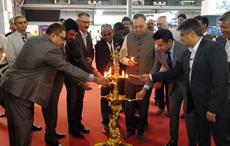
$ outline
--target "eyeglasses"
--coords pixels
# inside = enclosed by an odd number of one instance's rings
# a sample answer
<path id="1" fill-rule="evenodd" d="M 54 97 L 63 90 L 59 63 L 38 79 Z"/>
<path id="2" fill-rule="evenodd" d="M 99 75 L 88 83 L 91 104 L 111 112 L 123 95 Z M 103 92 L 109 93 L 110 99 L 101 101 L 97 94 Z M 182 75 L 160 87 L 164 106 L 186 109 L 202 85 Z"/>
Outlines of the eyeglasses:
<path id="1" fill-rule="evenodd" d="M 58 34 L 55 34 L 62 39 L 64 42 L 66 39 L 66 38 Z"/>
<path id="2" fill-rule="evenodd" d="M 79 21 L 83 23 L 88 24 L 90 23 L 90 21 L 86 21 L 78 19 Z"/>

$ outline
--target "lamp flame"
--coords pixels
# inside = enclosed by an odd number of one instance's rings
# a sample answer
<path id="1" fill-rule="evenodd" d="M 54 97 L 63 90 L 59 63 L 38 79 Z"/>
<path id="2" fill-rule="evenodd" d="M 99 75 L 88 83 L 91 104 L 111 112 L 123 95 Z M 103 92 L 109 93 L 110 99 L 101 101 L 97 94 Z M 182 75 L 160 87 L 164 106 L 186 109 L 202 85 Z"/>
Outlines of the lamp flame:
<path id="1" fill-rule="evenodd" d="M 134 61 L 134 57 L 131 57 L 131 61 Z"/>

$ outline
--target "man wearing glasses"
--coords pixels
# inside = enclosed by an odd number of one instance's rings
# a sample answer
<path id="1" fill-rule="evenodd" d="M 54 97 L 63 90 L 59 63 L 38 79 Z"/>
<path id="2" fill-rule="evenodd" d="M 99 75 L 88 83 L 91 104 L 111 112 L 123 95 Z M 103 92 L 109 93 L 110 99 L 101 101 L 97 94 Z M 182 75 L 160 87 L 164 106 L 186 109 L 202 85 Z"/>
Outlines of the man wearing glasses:
<path id="1" fill-rule="evenodd" d="M 4 101 L 6 105 L 6 109 L 8 122 L 9 135 L 10 139 L 10 146 L 27 146 L 31 145 L 31 131 L 32 123 L 34 115 L 34 102 L 44 107 L 50 106 L 49 104 L 54 85 L 54 81 L 57 71 L 60 71 L 71 76 L 74 80 L 79 81 L 86 82 L 88 81 L 95 82 L 104 86 L 109 85 L 109 80 L 102 77 L 96 77 L 92 74 L 87 73 L 79 68 L 72 65 L 64 60 L 61 48 L 65 42 L 63 38 L 65 38 L 66 34 L 64 26 L 58 23 L 53 23 L 48 27 L 46 31 L 46 35 L 42 37 L 32 37 L 26 42 L 12 66 L 10 66 L 8 70 L 4 75 L 0 83 L 1 91 L 4 96 Z M 52 146 L 58 146 L 61 144 L 57 143 Z"/>
<path id="2" fill-rule="evenodd" d="M 13 64 L 12 63 L 16 58 L 20 52 L 22 47 L 27 40 L 27 39 L 31 37 L 32 35 L 26 31 L 27 27 L 27 21 L 25 17 L 21 15 L 14 17 L 14 22 L 16 29 L 16 31 L 12 34 L 7 37 L 7 42 L 5 51 L 6 53 L 6 59 L 9 64 Z M 39 131 L 43 128 L 39 127 L 41 126 L 33 125 L 32 128 L 33 131 Z"/>

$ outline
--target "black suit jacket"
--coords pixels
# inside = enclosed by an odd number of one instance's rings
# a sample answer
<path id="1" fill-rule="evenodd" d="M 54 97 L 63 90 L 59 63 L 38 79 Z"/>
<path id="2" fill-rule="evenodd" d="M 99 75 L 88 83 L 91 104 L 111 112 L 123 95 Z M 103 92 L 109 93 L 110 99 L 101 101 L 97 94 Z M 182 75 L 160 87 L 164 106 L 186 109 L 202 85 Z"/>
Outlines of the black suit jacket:
<path id="1" fill-rule="evenodd" d="M 113 60 L 111 55 L 112 55 L 106 42 L 102 38 L 95 46 L 95 58 L 97 70 L 102 74 L 104 74 L 104 72 L 109 70 L 109 67 L 113 66 Z M 119 48 L 119 50 L 123 42 L 123 38 L 115 37 L 114 36 L 113 41 L 114 49 Z M 123 66 L 120 66 L 120 69 L 123 69 Z"/>
<path id="2" fill-rule="evenodd" d="M 75 41 L 67 43 L 65 49 L 66 49 L 67 59 L 70 63 L 81 68 L 82 69 L 87 72 L 92 73 L 92 72 L 94 69 L 91 64 L 88 63 L 85 56 L 84 56 L 82 48 L 80 48 L 78 43 Z"/>
<path id="3" fill-rule="evenodd" d="M 85 45 L 82 37 L 80 32 L 79 31 L 76 37 L 75 42 L 80 50 L 81 50 L 83 55 L 86 59 L 88 57 L 92 58 L 93 61 L 94 58 L 94 50 L 92 42 L 91 34 L 88 32 L 87 33 L 86 41 L 87 43 L 87 48 Z"/>
<path id="4" fill-rule="evenodd" d="M 189 70 L 190 52 L 189 50 L 185 51 L 181 57 L 177 62 L 176 66 L 170 71 L 162 73 L 156 73 L 152 75 L 154 81 L 158 81 L 164 79 L 172 79 L 184 75 L 186 83 L 186 89 L 187 97 L 192 99 L 188 101 L 188 108 L 191 104 L 195 104 L 193 108 L 203 117 L 206 118 L 206 111 L 210 111 L 217 114 L 221 114 L 223 111 L 223 106 L 225 102 L 227 97 L 228 75 L 228 69 L 227 56 L 225 51 L 219 44 L 203 38 L 199 46 L 194 59 L 192 70 L 191 79 L 191 83 L 189 80 Z M 188 92 L 191 91 L 191 94 Z"/>

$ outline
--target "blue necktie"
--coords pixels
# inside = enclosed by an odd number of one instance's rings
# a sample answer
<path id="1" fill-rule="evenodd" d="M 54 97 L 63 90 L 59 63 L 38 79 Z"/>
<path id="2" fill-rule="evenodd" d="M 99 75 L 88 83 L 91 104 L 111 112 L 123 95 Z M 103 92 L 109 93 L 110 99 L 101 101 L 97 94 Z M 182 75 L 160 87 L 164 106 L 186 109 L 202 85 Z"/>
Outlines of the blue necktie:
<path id="1" fill-rule="evenodd" d="M 169 51 L 167 53 L 167 63 L 170 69 L 172 68 L 172 59 L 170 54 L 172 53 Z"/>

